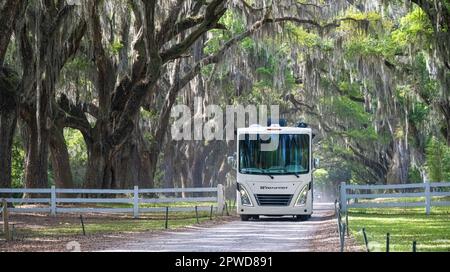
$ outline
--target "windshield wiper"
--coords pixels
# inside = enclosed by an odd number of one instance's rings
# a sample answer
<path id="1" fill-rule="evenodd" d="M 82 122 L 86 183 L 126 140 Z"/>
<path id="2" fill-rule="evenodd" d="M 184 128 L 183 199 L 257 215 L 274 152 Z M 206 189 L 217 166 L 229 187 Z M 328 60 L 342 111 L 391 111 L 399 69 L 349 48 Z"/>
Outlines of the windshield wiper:
<path id="1" fill-rule="evenodd" d="M 300 176 L 296 173 L 291 173 L 298 178 L 300 178 Z"/>
<path id="2" fill-rule="evenodd" d="M 272 179 L 274 179 L 274 176 L 267 172 L 268 171 L 263 171 L 264 174 L 268 176 Z"/>

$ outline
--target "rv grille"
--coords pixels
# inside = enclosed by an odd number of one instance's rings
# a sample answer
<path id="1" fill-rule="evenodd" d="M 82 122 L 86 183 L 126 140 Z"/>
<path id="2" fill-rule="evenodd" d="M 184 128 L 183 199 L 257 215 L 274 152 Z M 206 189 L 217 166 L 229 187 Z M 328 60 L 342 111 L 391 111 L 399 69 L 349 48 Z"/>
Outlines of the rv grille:
<path id="1" fill-rule="evenodd" d="M 265 194 L 256 194 L 255 197 L 259 206 L 288 206 L 290 203 L 292 199 L 293 195 L 285 195 Z"/>

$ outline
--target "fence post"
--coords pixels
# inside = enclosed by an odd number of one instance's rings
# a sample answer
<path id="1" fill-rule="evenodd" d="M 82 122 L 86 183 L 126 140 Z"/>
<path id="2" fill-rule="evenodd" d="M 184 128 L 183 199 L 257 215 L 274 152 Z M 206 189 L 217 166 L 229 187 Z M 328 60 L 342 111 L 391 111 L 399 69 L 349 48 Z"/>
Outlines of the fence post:
<path id="1" fill-rule="evenodd" d="M 53 186 L 51 188 L 51 214 L 52 216 L 56 216 L 56 188 L 57 187 Z"/>
<path id="2" fill-rule="evenodd" d="M 228 208 L 228 204 L 225 200 L 225 207 L 226 215 L 229 216 L 230 216 Z"/>
<path id="3" fill-rule="evenodd" d="M 345 238 L 346 224 L 344 223 L 341 228 L 342 230 L 342 234 L 340 236 L 340 252 L 344 252 L 345 242 Z"/>
<path id="4" fill-rule="evenodd" d="M 86 236 L 85 226 L 84 225 L 84 221 L 82 215 L 80 215 L 80 219 L 82 230 L 83 235 Z"/>
<path id="5" fill-rule="evenodd" d="M 345 212 L 347 212 L 347 205 L 346 188 L 346 184 L 345 182 L 341 182 L 340 191 L 340 198 L 341 210 Z"/>
<path id="6" fill-rule="evenodd" d="M 370 252 L 368 239 L 367 236 L 365 229 L 366 228 L 362 228 L 363 236 L 367 252 Z"/>
<path id="7" fill-rule="evenodd" d="M 134 218 L 139 218 L 139 190 L 138 186 L 134 186 L 133 197 L 133 214 Z"/>
<path id="8" fill-rule="evenodd" d="M 15 224 L 10 225 L 12 226 L 11 231 L 11 236 L 10 237 L 11 241 L 14 241 L 15 237 L 14 239 L 15 235 L 15 231 L 16 233 L 15 228 Z"/>
<path id="9" fill-rule="evenodd" d="M 346 220 L 345 225 L 346 223 L 346 231 L 347 237 L 351 236 L 349 234 L 349 229 L 348 225 L 349 227 L 348 213 L 347 211 L 345 216 L 346 216 L 345 222 Z"/>
<path id="10" fill-rule="evenodd" d="M 2 213 L 3 217 L 3 229 L 6 241 L 10 241 L 11 239 L 9 228 L 8 210 L 7 204 L 7 200 L 5 199 L 2 200 L 3 206 L 2 205 L 3 211 Z"/>
<path id="11" fill-rule="evenodd" d="M 427 180 L 425 183 L 425 190 L 426 206 L 426 214 L 429 215 L 430 215 L 431 207 L 431 195 L 430 184 Z"/>
<path id="12" fill-rule="evenodd" d="M 339 203 L 337 199 L 336 199 L 334 203 L 335 216 L 337 216 L 338 204 Z"/>
<path id="13" fill-rule="evenodd" d="M 222 184 L 218 184 L 217 187 L 217 213 L 223 213 L 225 204 L 224 190 L 224 186 Z"/>
<path id="14" fill-rule="evenodd" d="M 199 219 L 198 210 L 198 206 L 195 206 L 196 221 L 198 225 L 199 223 Z"/>
<path id="15" fill-rule="evenodd" d="M 169 211 L 169 207 L 166 207 L 165 216 L 165 229 L 168 229 L 168 219 Z"/>
<path id="16" fill-rule="evenodd" d="M 387 233 L 386 238 L 386 252 L 390 252 L 390 233 Z"/>

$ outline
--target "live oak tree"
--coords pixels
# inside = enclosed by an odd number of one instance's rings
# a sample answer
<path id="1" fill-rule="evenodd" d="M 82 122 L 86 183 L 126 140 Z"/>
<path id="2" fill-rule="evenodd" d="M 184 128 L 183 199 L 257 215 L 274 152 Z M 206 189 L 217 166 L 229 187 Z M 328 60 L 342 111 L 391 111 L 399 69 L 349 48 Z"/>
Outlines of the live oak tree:
<path id="1" fill-rule="evenodd" d="M 58 124 L 53 123 L 53 119 L 57 112 L 55 105 L 55 87 L 61 70 L 65 64 L 76 52 L 86 29 L 86 21 L 78 16 L 79 9 L 75 6 L 65 4 L 65 1 L 42 1 L 44 2 L 29 3 L 23 14 L 22 21 L 18 24 L 16 38 L 20 47 L 21 55 L 22 76 L 19 88 L 20 96 L 20 115 L 25 124 L 26 143 L 25 148 L 27 152 L 25 172 L 25 186 L 29 188 L 40 188 L 48 186 L 48 176 L 47 172 L 50 140 L 51 138 L 54 146 L 55 134 L 59 132 L 53 128 Z M 57 185 L 61 187 L 71 187 L 71 180 L 65 178 L 64 172 L 68 170 L 56 167 L 59 177 Z M 53 152 L 55 157 L 57 152 Z"/>
<path id="2" fill-rule="evenodd" d="M 15 1 L 2 1 L 0 7 L 0 173 L 0 187 L 5 188 L 11 187 L 11 150 L 17 121 L 18 105 L 18 96 L 17 91 L 18 79 L 18 75 L 5 63 L 5 59 L 8 47 L 11 41 L 15 23 L 20 12 L 23 7 L 22 1 L 19 0 Z"/>
<path id="3" fill-rule="evenodd" d="M 0 6 L 0 170 L 0 187 L 11 187 L 11 150 L 14 135 L 22 138 L 26 155 L 24 185 L 28 187 L 45 187 L 49 185 L 48 171 L 52 173 L 50 181 L 61 187 L 75 187 L 71 171 L 72 147 L 65 137 L 65 132 L 80 131 L 86 146 L 87 160 L 83 186 L 89 188 L 128 188 L 133 185 L 146 186 L 209 186 L 219 182 L 224 183 L 231 170 L 226 163 L 226 155 L 233 152 L 235 143 L 197 141 L 175 142 L 170 139 L 171 108 L 182 100 L 194 110 L 193 96 L 204 96 L 203 104 L 214 103 L 222 106 L 235 103 L 282 104 L 283 115 L 293 123 L 301 119 L 309 121 L 320 134 L 318 155 L 326 156 L 335 165 L 341 158 L 351 166 L 352 178 L 372 183 L 409 182 L 412 169 L 419 169 L 423 179 L 430 170 L 426 158 L 435 158 L 425 152 L 430 135 L 435 135 L 436 141 L 450 143 L 449 62 L 449 2 L 445 0 L 379 1 L 302 1 L 294 0 L 260 1 L 229 1 L 221 0 L 199 1 L 146 1 L 142 0 L 116 1 L 24 1 L 2 0 Z"/>

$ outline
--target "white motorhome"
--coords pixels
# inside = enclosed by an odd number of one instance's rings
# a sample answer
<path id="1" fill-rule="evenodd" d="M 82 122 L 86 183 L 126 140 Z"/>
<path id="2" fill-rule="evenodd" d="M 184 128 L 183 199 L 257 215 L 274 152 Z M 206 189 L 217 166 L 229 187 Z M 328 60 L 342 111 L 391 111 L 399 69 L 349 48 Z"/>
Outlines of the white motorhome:
<path id="1" fill-rule="evenodd" d="M 313 179 L 312 172 L 314 163 L 312 157 L 312 141 L 313 137 L 312 130 L 302 123 L 297 127 L 284 127 L 277 124 L 266 127 L 255 125 L 248 128 L 240 128 L 237 132 L 237 152 L 235 158 L 230 158 L 237 171 L 237 212 L 243 221 L 251 219 L 258 219 L 260 215 L 271 216 L 279 216 L 290 215 L 300 220 L 305 220 L 311 217 L 313 210 Z"/>

